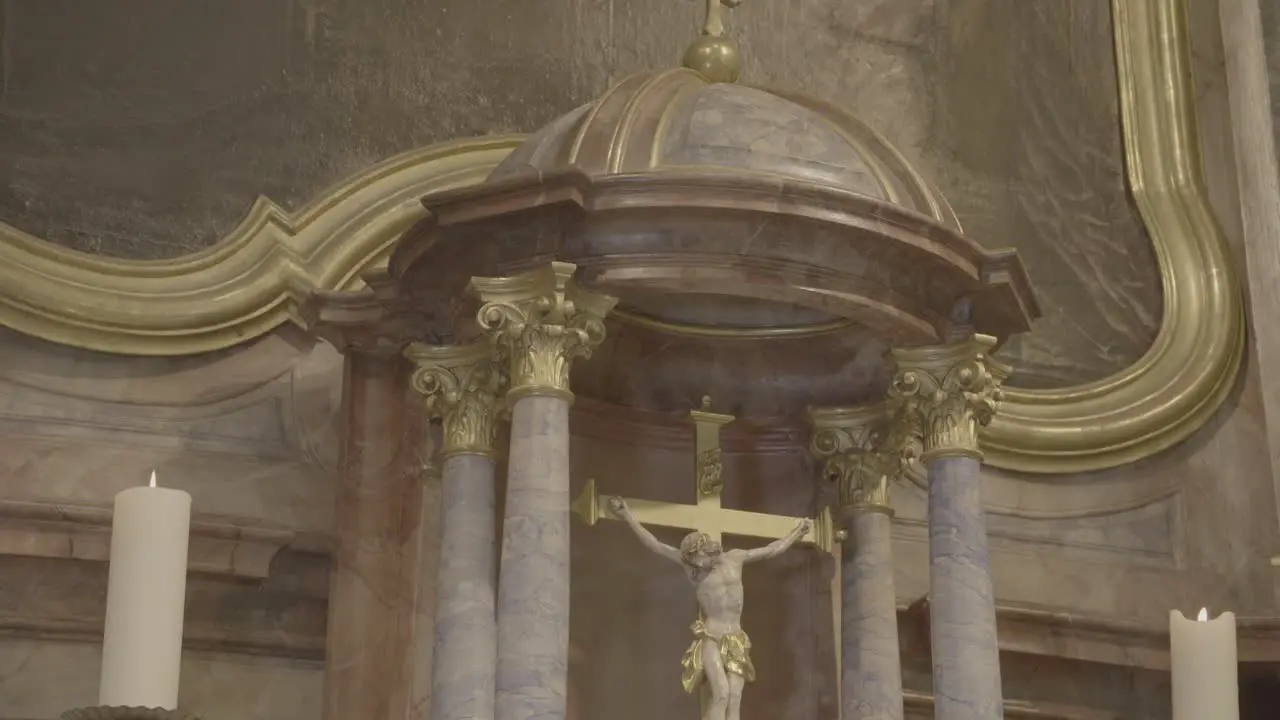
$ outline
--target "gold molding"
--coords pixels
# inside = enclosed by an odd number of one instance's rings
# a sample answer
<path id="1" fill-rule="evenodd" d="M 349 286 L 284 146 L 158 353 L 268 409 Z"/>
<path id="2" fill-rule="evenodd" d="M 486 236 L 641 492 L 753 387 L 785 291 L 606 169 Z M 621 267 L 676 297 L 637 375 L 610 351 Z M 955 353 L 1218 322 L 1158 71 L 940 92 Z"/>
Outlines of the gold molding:
<path id="1" fill-rule="evenodd" d="M 1137 363 L 1106 379 L 1075 387 L 1041 391 L 1006 388 L 1000 412 L 980 435 L 987 463 L 1004 469 L 1038 473 L 1072 473 L 1120 466 L 1158 453 L 1189 437 L 1216 412 L 1231 390 L 1242 361 L 1246 333 L 1242 293 L 1225 239 L 1209 205 L 1203 179 L 1190 64 L 1190 44 L 1183 0 L 1112 0 L 1125 165 L 1130 188 L 1155 249 L 1163 283 L 1164 315 L 1155 343 Z"/>
<path id="2" fill-rule="evenodd" d="M 900 402 L 906 417 L 920 435 L 923 449 L 920 459 L 925 463 L 947 457 L 971 457 L 981 461 L 983 456 L 979 441 L 979 430 L 990 424 L 1003 398 L 1002 382 L 1009 376 L 1010 368 L 989 358 L 987 353 L 997 345 L 997 338 L 985 335 L 975 335 L 955 344 L 891 351 L 898 367 L 889 391 L 891 399 Z"/>
<path id="3" fill-rule="evenodd" d="M 0 222 L 0 324 L 57 343 L 88 349 L 134 355 L 185 355 L 225 348 L 264 334 L 289 321 L 301 323 L 297 309 L 312 291 L 354 289 L 362 271 L 384 260 L 394 242 L 426 213 L 418 199 L 429 192 L 476 184 L 525 138 L 521 136 L 497 136 L 438 144 L 396 156 L 329 189 L 297 212 L 288 212 L 261 196 L 236 228 L 209 250 L 171 260 L 141 261 L 108 258 L 67 250 Z"/>
<path id="4" fill-rule="evenodd" d="M 554 396 L 572 402 L 573 395 L 570 389 L 570 369 L 574 358 L 588 358 L 606 336 L 604 318 L 617 302 L 617 298 L 581 288 L 572 278 L 578 267 L 571 263 L 553 261 L 534 270 L 506 277 L 472 277 L 469 289 L 484 302 L 477 314 L 477 321 L 502 359 L 509 363 L 507 401 L 511 407 L 522 397 L 534 395 Z"/>
<path id="5" fill-rule="evenodd" d="M 1109 378 L 1077 387 L 1040 391 L 1005 388 L 1000 412 L 980 434 L 988 465 L 1027 473 L 1070 473 L 1115 467 L 1148 457 L 1187 438 L 1215 413 L 1230 392 L 1242 361 L 1245 326 L 1241 289 L 1221 232 L 1208 206 L 1202 177 L 1190 69 L 1190 51 L 1183 0 L 1112 0 L 1126 174 L 1162 271 L 1165 312 L 1156 342 L 1139 362 Z M 478 183 L 523 137 L 507 136 L 445 143 L 397 156 L 326 192 L 297 213 L 287 213 L 267 199 L 259 199 L 243 222 L 215 247 L 193 256 L 158 262 L 112 260 L 64 250 L 0 223 L 0 323 L 47 340 L 88 349 L 138 355 L 182 355 L 228 347 L 294 321 L 298 302 L 314 289 L 348 289 L 356 284 L 359 273 L 380 261 L 399 235 L 425 214 L 416 199 L 427 192 Z"/>
<path id="6" fill-rule="evenodd" d="M 837 503 L 841 519 L 846 521 L 858 511 L 874 511 L 894 515 L 890 496 L 892 484 L 908 477 L 911 464 L 920 454 L 918 429 L 902 411 L 901 403 L 891 400 L 882 403 L 853 407 L 810 407 L 807 414 L 813 430 L 810 442 L 810 454 L 823 462 L 822 475 L 828 480 L 837 483 Z"/>
<path id="7" fill-rule="evenodd" d="M 442 459 L 467 453 L 496 458 L 498 413 L 504 382 L 502 367 L 490 343 L 484 341 L 468 345 L 452 346 L 437 346 L 415 343 L 405 349 L 404 356 L 416 365 L 412 380 L 413 388 L 422 395 L 428 416 L 442 419 L 443 431 Z"/>

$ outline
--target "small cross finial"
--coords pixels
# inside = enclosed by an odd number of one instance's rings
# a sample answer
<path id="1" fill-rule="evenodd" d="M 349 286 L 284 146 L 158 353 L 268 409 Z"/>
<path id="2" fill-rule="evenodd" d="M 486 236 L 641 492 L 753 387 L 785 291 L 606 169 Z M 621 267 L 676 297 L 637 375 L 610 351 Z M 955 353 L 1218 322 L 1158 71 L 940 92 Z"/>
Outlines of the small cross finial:
<path id="1" fill-rule="evenodd" d="M 736 81 L 740 67 L 738 47 L 732 38 L 726 37 L 723 17 L 725 8 L 737 8 L 743 0 L 706 0 L 706 13 L 700 37 L 686 51 L 683 62 L 684 66 L 698 72 L 712 82 L 721 83 L 731 83 Z"/>
<path id="2" fill-rule="evenodd" d="M 711 37 L 721 37 L 724 33 L 723 11 L 726 7 L 730 9 L 737 8 L 743 0 L 706 0 L 707 5 L 702 34 Z"/>

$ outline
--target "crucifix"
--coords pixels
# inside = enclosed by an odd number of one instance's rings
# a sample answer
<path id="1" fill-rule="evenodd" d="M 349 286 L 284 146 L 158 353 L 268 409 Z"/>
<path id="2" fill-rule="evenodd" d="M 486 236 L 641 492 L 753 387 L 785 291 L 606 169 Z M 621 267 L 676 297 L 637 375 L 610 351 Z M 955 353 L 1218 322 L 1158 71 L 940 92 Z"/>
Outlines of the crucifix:
<path id="1" fill-rule="evenodd" d="M 723 508 L 720 495 L 723 486 L 719 430 L 735 418 L 710 411 L 710 398 L 704 398 L 701 409 L 690 412 L 695 426 L 695 503 L 691 505 L 598 495 L 592 479 L 571 507 L 590 526 L 604 518 L 625 520 L 644 545 L 657 554 L 680 564 L 695 589 L 700 615 L 692 627 L 694 639 L 681 661 L 684 687 L 690 693 L 701 687 L 702 720 L 738 720 L 743 688 L 756 674 L 750 655 L 750 642 L 740 623 L 743 605 L 742 566 L 749 562 L 776 557 L 800 540 L 831 553 L 835 541 L 830 511 L 825 509 L 816 520 L 780 516 Z M 655 538 L 643 525 L 655 525 L 691 530 L 678 547 L 667 546 Z M 768 545 L 750 550 L 724 550 L 721 543 L 725 533 L 772 540 Z"/>
<path id="2" fill-rule="evenodd" d="M 735 420 L 734 416 L 710 412 L 710 397 L 703 397 L 701 409 L 689 412 L 695 427 L 695 453 L 696 503 L 686 504 L 624 498 L 632 515 L 642 524 L 702 532 L 715 542 L 721 542 L 724 534 L 761 539 L 777 540 L 786 537 L 794 528 L 799 518 L 732 509 L 722 507 L 721 492 L 723 486 L 720 437 L 720 428 Z M 572 504 L 572 510 L 589 526 L 594 526 L 602 519 L 621 520 L 609 506 L 614 496 L 598 494 L 592 478 Z M 812 522 L 811 529 L 798 541 L 830 553 L 837 541 L 830 510 L 825 508 Z"/>

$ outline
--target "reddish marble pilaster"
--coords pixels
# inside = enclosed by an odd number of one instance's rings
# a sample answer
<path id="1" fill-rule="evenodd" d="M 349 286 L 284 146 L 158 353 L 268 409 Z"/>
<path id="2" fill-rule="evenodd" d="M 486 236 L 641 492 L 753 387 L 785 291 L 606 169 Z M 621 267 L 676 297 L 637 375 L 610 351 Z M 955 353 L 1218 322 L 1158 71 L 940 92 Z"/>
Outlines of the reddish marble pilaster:
<path id="1" fill-rule="evenodd" d="M 424 631 L 417 606 L 423 553 L 429 544 L 423 533 L 435 534 L 435 523 L 423 513 L 424 426 L 420 402 L 409 394 L 410 365 L 398 354 L 350 350 L 346 356 L 343 391 L 343 423 L 336 497 L 335 539 L 328 620 L 324 708 L 324 720 L 404 720 L 411 709 L 416 660 L 416 635 Z"/>

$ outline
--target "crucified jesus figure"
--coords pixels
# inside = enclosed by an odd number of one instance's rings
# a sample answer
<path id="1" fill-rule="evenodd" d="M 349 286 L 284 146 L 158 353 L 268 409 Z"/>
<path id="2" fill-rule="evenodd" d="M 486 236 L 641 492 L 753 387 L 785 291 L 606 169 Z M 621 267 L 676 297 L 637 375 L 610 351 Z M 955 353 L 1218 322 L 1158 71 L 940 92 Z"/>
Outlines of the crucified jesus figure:
<path id="1" fill-rule="evenodd" d="M 755 671 L 750 656 L 750 641 L 741 626 L 743 603 L 742 571 L 744 563 L 777 557 L 810 531 L 811 520 L 801 520 L 790 534 L 763 547 L 749 550 L 725 550 L 705 533 L 695 531 L 685 537 L 678 548 L 665 545 L 654 537 L 631 513 L 623 499 L 614 497 L 610 501 L 610 509 L 627 523 L 645 546 L 659 555 L 680 564 L 694 588 L 701 616 L 693 625 L 694 640 L 682 658 L 683 682 L 686 691 L 692 693 L 705 681 L 710 700 L 704 706 L 703 720 L 739 720 L 742 694 L 745 683 L 754 679 Z"/>

